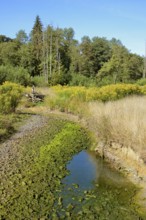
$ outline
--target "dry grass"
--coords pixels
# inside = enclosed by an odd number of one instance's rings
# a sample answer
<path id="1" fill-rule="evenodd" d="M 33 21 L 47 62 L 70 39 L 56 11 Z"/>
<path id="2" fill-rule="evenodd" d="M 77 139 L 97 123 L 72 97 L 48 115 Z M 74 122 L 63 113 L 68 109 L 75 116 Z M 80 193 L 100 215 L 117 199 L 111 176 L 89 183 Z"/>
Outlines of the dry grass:
<path id="1" fill-rule="evenodd" d="M 109 102 L 104 104 L 102 103 L 90 103 L 89 106 L 89 110 L 91 114 L 92 122 L 96 128 L 98 132 L 97 134 L 99 138 L 106 142 L 113 142 L 118 143 L 127 147 L 127 148 L 131 148 L 137 153 L 142 156 L 146 157 L 146 97 L 129 97 L 124 99 L 113 102 Z"/>
<path id="2" fill-rule="evenodd" d="M 61 108 L 57 108 L 61 101 L 61 106 L 64 112 L 70 112 L 82 117 L 87 121 L 87 126 L 89 125 L 90 129 L 95 133 L 99 140 L 105 143 L 115 143 L 120 145 L 118 146 L 123 146 L 123 150 L 129 154 L 130 154 L 133 159 L 135 151 L 137 157 L 138 155 L 146 160 L 146 101 L 146 97 L 137 96 L 129 97 L 117 101 L 113 101 L 104 103 L 100 102 L 90 102 L 92 103 L 82 102 L 77 99 L 65 99 L 66 102 L 64 102 L 64 99 L 57 99 L 57 105 L 54 106 L 53 111 Z M 54 101 L 56 97 L 56 95 L 52 89 L 53 88 L 36 88 L 37 93 L 45 94 L 45 102 L 40 106 L 35 106 L 27 110 L 37 112 L 44 114 L 49 113 L 51 109 L 50 102 L 49 104 L 50 99 Z M 31 88 L 28 89 L 31 91 Z"/>

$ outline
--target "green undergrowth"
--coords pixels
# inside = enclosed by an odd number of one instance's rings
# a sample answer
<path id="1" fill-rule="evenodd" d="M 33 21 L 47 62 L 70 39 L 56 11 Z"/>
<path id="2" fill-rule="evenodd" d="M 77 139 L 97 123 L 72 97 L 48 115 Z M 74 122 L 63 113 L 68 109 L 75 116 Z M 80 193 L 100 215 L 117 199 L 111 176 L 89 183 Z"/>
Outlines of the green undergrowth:
<path id="1" fill-rule="evenodd" d="M 45 101 L 45 105 L 50 107 L 49 108 L 52 110 L 57 109 L 63 112 L 70 112 L 76 114 L 80 115 L 78 114 L 84 115 L 82 114 L 87 114 L 87 111 L 85 105 L 86 103 L 98 101 L 101 102 L 115 101 L 123 98 L 129 96 L 141 96 L 146 94 L 146 88 L 145 86 L 141 86 L 134 84 L 112 84 L 114 85 L 109 85 L 101 87 L 91 87 L 87 88 L 82 86 L 56 86 L 52 87 L 53 91 L 56 94 L 53 96 L 46 96 Z"/>
<path id="2" fill-rule="evenodd" d="M 86 131 L 76 124 L 59 119 L 49 118 L 47 123 L 43 129 L 33 132 L 23 139 L 19 141 L 18 146 L 16 146 L 18 154 L 14 161 L 9 160 L 5 171 L 1 173 L 0 180 L 1 184 L 0 193 L 0 219 L 6 219 L 11 220 L 20 219 L 51 219 L 56 211 L 54 209 L 54 204 L 57 204 L 58 200 L 56 193 L 61 188 L 61 180 L 67 173 L 66 164 L 72 157 L 76 153 L 90 146 L 90 141 Z"/>
<path id="3" fill-rule="evenodd" d="M 2 84 L 4 85 L 0 85 L 0 113 L 7 114 L 15 112 L 16 108 L 18 105 L 22 96 L 23 91 L 23 87 L 18 84 L 17 84 L 10 82 L 6 82 L 4 83 Z"/>
<path id="4" fill-rule="evenodd" d="M 23 123 L 24 119 L 28 118 L 30 116 L 27 114 L 19 114 L 14 113 L 12 114 L 0 114 L 0 143 L 7 139 L 15 132 L 16 132 L 18 127 Z"/>

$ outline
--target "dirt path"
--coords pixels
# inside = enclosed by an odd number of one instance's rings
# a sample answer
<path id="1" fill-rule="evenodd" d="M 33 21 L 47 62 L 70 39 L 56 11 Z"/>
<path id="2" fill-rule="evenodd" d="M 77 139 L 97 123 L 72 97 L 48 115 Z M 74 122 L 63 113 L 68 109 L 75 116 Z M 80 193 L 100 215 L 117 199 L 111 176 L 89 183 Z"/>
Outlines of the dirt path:
<path id="1" fill-rule="evenodd" d="M 20 127 L 18 131 L 14 134 L 7 140 L 4 143 L 0 144 L 0 172 L 6 172 L 7 169 L 10 168 L 8 164 L 11 164 L 11 161 L 15 160 L 17 158 L 19 151 L 19 143 L 22 138 L 27 138 L 28 135 L 33 131 L 33 132 L 38 129 L 41 129 L 47 122 L 47 118 L 43 116 L 39 115 L 32 115 L 27 119 L 25 124 Z"/>

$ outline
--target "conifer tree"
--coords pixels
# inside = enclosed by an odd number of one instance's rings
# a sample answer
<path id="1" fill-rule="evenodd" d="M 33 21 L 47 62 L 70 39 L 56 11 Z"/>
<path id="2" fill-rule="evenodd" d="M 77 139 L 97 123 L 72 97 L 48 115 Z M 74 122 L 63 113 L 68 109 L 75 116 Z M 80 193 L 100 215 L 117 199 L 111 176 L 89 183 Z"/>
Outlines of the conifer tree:
<path id="1" fill-rule="evenodd" d="M 43 26 L 41 22 L 40 18 L 37 14 L 36 19 L 31 33 L 31 37 L 32 53 L 32 63 L 34 67 L 33 72 L 32 70 L 32 74 L 33 76 L 37 75 L 40 75 L 41 73 L 41 65 L 43 53 Z"/>

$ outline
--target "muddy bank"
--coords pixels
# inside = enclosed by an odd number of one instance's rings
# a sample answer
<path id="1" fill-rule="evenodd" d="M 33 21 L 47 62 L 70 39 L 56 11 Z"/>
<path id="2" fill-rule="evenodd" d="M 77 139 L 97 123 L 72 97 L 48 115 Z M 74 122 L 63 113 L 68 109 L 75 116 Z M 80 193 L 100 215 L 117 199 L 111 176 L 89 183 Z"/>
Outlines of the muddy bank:
<path id="1" fill-rule="evenodd" d="M 108 162 L 109 162 L 110 166 L 121 172 L 125 176 L 133 183 L 137 185 L 140 189 L 136 199 L 138 200 L 143 207 L 145 212 L 146 212 L 146 165 L 144 161 L 140 158 L 138 156 L 132 149 L 124 147 L 119 144 L 115 143 L 105 144 L 101 142 L 100 142 L 96 148 L 95 151 Z"/>

